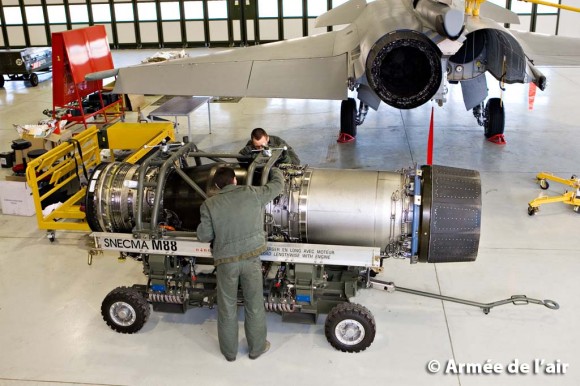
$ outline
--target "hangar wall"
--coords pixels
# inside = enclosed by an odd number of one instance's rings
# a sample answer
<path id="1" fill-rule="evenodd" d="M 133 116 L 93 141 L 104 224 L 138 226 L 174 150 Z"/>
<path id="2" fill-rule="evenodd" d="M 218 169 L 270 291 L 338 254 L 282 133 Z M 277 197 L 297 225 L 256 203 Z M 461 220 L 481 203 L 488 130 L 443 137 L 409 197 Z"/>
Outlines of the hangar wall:
<path id="1" fill-rule="evenodd" d="M 346 0 L 197 0 L 184 1 L 138 0 L 93 0 L 88 2 L 83 0 L 5 0 L 0 3 L 0 48 L 11 48 L 51 45 L 51 33 L 98 24 L 105 25 L 111 45 L 115 48 L 134 48 L 145 47 L 154 48 L 175 47 L 232 46 L 248 45 L 317 34 L 326 32 L 327 28 L 314 28 L 314 19 L 328 9 L 343 4 Z M 553 7 L 537 6 L 517 0 L 488 0 L 502 6 L 509 7 L 520 15 L 521 25 L 511 25 L 513 29 L 580 37 L 580 13 L 559 10 Z M 580 0 L 564 0 L 563 4 L 580 7 Z"/>

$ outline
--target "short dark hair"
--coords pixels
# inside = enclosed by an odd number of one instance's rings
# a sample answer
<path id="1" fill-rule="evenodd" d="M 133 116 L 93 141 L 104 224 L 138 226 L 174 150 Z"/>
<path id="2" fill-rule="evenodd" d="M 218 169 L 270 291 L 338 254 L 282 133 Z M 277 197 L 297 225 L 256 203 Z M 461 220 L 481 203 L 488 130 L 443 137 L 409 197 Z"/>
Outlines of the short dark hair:
<path id="1" fill-rule="evenodd" d="M 232 184 L 235 177 L 235 171 L 230 167 L 224 166 L 226 167 L 221 167 L 216 170 L 214 177 L 214 182 L 216 186 L 220 189 L 228 185 Z"/>
<path id="2" fill-rule="evenodd" d="M 260 128 L 255 128 L 251 133 L 251 138 L 256 140 L 260 140 L 263 137 L 268 135 L 264 129 Z"/>

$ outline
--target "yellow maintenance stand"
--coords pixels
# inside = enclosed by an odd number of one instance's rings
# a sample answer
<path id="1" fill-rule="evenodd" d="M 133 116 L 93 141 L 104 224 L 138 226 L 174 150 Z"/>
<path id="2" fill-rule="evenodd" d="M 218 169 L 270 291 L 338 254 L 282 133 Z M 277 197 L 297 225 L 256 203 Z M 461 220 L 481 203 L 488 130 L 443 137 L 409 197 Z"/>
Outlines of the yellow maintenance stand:
<path id="1" fill-rule="evenodd" d="M 71 186 L 75 180 L 82 181 L 84 176 L 88 181 L 87 174 L 97 165 L 101 163 L 101 150 L 109 148 L 112 162 L 114 158 L 114 150 L 131 150 L 130 154 L 122 161 L 134 164 L 151 151 L 151 147 L 155 146 L 165 141 L 175 141 L 173 125 L 171 122 L 155 123 L 132 123 L 118 122 L 107 128 L 99 130 L 96 126 L 92 126 L 69 140 L 28 163 L 26 172 L 27 182 L 31 189 L 34 200 L 38 225 L 39 229 L 46 229 L 48 238 L 51 242 L 55 240 L 55 230 L 71 230 L 90 231 L 84 211 L 84 199 L 86 191 L 86 184 L 80 183 L 79 190 L 50 213 L 43 214 L 43 208 L 61 192 Z"/>
<path id="2" fill-rule="evenodd" d="M 572 175 L 569 180 L 555 176 L 549 173 L 541 172 L 535 177 L 541 189 L 546 190 L 549 188 L 549 184 L 548 180 L 560 183 L 574 188 L 570 191 L 566 190 L 564 194 L 557 196 L 551 196 L 539 197 L 529 202 L 528 209 L 528 214 L 531 216 L 538 212 L 541 204 L 561 202 L 573 206 L 573 210 L 577 213 L 580 213 L 580 179 L 576 175 Z"/>

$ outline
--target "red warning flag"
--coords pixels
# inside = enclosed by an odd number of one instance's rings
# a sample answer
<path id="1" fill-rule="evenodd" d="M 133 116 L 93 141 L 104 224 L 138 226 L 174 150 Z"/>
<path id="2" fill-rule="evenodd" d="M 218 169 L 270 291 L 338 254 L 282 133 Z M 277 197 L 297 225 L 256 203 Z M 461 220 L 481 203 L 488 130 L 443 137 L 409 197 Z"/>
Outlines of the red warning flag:
<path id="1" fill-rule="evenodd" d="M 535 83 L 530 82 L 529 85 L 529 105 L 528 109 L 533 111 L 533 107 L 535 99 L 536 93 L 536 89 L 537 87 Z"/>
<path id="2" fill-rule="evenodd" d="M 427 149 L 427 165 L 432 165 L 433 161 L 433 143 L 434 121 L 434 107 L 432 107 L 429 131 Z"/>

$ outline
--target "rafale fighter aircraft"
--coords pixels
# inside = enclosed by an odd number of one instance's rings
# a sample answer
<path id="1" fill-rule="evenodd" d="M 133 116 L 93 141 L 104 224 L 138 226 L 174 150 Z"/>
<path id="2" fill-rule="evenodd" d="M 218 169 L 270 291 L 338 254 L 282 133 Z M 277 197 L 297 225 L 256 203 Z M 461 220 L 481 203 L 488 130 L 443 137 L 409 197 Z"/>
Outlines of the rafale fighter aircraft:
<path id="1" fill-rule="evenodd" d="M 355 137 L 357 126 L 363 123 L 369 107 L 376 110 L 382 102 L 399 109 L 412 109 L 432 100 L 441 105 L 445 102 L 448 84 L 461 83 L 466 110 L 472 110 L 488 138 L 504 132 L 504 108 L 499 98 L 491 98 L 485 103 L 487 96 L 486 71 L 502 83 L 535 83 L 542 91 L 546 85 L 546 78 L 533 64 L 580 64 L 580 39 L 508 31 L 501 23 L 519 23 L 517 14 L 490 3 L 480 4 L 482 0 L 463 1 L 459 0 L 378 0 L 367 4 L 365 0 L 352 0 L 319 16 L 316 21 L 316 27 L 347 25 L 344 29 L 307 37 L 243 48 L 233 49 L 203 56 L 124 68 L 89 75 L 86 79 L 97 79 L 118 74 L 114 93 L 193 95 L 342 100 L 341 111 L 341 132 Z M 355 93 L 360 102 L 358 106 L 353 98 L 348 98 L 348 88 Z"/>

